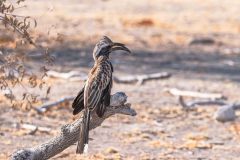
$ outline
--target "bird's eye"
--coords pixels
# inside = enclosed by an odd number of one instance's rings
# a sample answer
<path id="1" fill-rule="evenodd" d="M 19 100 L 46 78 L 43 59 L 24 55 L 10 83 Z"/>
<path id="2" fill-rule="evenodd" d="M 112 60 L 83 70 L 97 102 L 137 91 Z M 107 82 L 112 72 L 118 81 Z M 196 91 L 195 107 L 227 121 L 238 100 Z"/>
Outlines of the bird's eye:
<path id="1" fill-rule="evenodd" d="M 104 46 L 101 50 L 102 53 L 106 53 L 109 49 L 109 47 L 107 45 L 105 48 Z"/>

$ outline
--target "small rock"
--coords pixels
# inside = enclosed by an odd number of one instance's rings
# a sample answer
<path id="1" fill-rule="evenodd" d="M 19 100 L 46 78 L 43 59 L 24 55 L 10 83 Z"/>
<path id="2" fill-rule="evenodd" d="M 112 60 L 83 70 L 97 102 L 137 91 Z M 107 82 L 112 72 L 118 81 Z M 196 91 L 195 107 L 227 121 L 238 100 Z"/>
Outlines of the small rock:
<path id="1" fill-rule="evenodd" d="M 234 110 L 232 105 L 226 105 L 224 106 L 217 110 L 219 111 L 215 112 L 214 117 L 217 121 L 223 122 L 232 121 L 236 118 L 235 110 Z"/>

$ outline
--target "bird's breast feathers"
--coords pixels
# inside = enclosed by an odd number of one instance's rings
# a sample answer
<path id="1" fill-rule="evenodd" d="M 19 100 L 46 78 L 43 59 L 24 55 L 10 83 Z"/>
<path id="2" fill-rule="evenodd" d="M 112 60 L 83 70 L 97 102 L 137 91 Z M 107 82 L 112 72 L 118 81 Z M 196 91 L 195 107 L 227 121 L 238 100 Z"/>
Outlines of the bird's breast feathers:
<path id="1" fill-rule="evenodd" d="M 84 106 L 88 106 L 91 107 L 95 106 L 97 101 L 99 101 L 105 88 L 107 87 L 110 82 L 112 78 L 112 71 L 111 62 L 109 61 L 101 61 L 97 63 L 99 64 L 95 64 L 90 73 L 87 81 L 85 86 L 84 95 Z"/>

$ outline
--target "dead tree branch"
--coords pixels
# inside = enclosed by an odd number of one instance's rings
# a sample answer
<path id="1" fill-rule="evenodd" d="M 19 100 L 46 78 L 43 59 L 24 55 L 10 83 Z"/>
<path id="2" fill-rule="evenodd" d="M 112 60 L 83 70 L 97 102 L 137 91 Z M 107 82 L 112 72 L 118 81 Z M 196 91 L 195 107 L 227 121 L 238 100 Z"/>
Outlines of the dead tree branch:
<path id="1" fill-rule="evenodd" d="M 87 80 L 87 74 L 82 73 L 78 71 L 72 71 L 63 73 L 63 72 L 52 71 L 48 71 L 47 74 L 49 77 L 58 78 L 64 79 L 72 81 L 83 81 Z"/>
<path id="2" fill-rule="evenodd" d="M 73 100 L 75 97 L 71 96 L 67 97 L 65 97 L 53 102 L 48 103 L 43 105 L 39 107 L 34 108 L 39 114 L 40 112 L 40 114 L 45 112 L 51 108 L 60 104 L 64 102 Z"/>
<path id="3" fill-rule="evenodd" d="M 145 81 L 150 80 L 154 80 L 168 78 L 172 75 L 171 74 L 166 72 L 159 72 L 161 73 L 147 74 L 143 75 L 127 76 L 119 78 L 118 77 L 114 77 L 114 81 L 117 83 L 121 83 L 132 84 L 136 83 L 140 85 L 144 83 Z M 78 71 L 62 72 L 52 71 L 48 71 L 47 74 L 49 77 L 58 78 L 64 79 L 72 81 L 83 81 L 87 80 L 87 75 Z"/>
<path id="4" fill-rule="evenodd" d="M 43 132 L 47 132 L 47 133 L 51 131 L 51 129 L 46 127 L 40 127 L 35 125 L 23 123 L 24 124 L 18 123 L 13 124 L 14 127 L 19 129 L 23 129 L 30 130 L 28 134 L 33 135 L 38 131 Z"/>
<path id="5" fill-rule="evenodd" d="M 213 118 L 220 122 L 223 122 L 232 121 L 237 117 L 235 111 L 239 109 L 240 109 L 240 103 L 228 103 L 224 101 L 220 100 L 202 99 L 204 100 L 196 100 L 185 102 L 184 98 L 181 96 L 179 96 L 179 104 L 182 106 L 184 110 L 188 111 L 192 109 L 196 106 L 199 105 L 216 105 L 221 106 L 214 114 Z"/>
<path id="6" fill-rule="evenodd" d="M 225 104 L 227 103 L 221 100 L 204 99 L 194 100 L 186 102 L 185 101 L 183 97 L 184 96 L 179 96 L 179 104 L 185 109 L 189 109 L 194 107 L 198 105 L 221 105 L 219 106 L 223 105 L 227 105 Z"/>
<path id="7" fill-rule="evenodd" d="M 140 85 L 144 83 L 145 81 L 149 80 L 169 78 L 171 75 L 171 74 L 166 72 L 163 72 L 159 73 L 149 74 L 143 75 L 129 76 L 118 78 L 119 77 L 114 77 L 114 81 L 117 83 L 128 83 L 126 84 L 136 83 Z"/>
<path id="8" fill-rule="evenodd" d="M 60 134 L 52 139 L 38 146 L 26 149 L 24 149 L 17 151 L 12 155 L 11 159 L 14 160 L 39 160 L 39 159 L 43 160 L 48 159 L 56 155 L 75 143 L 78 140 L 80 131 L 80 127 L 82 124 L 82 117 L 77 120 L 71 124 L 69 124 L 62 126 Z M 127 97 L 124 92 L 119 92 L 111 96 L 111 105 L 107 107 L 106 111 L 103 117 L 99 118 L 94 112 L 91 116 L 90 123 L 90 129 L 93 129 L 101 125 L 104 120 L 116 114 L 120 114 L 134 116 L 136 115 L 136 111 L 130 107 L 132 105 L 128 103 L 126 105 Z"/>
<path id="9" fill-rule="evenodd" d="M 175 96 L 184 96 L 188 97 L 201 98 L 205 98 L 214 99 L 212 100 L 217 99 L 222 99 L 226 98 L 221 94 L 217 93 L 204 93 L 191 91 L 181 90 L 174 88 L 170 89 L 167 89 L 167 91 L 171 94 Z"/>
<path id="10" fill-rule="evenodd" d="M 185 111 L 189 111 L 193 109 L 195 106 L 212 105 L 216 105 L 221 106 L 214 114 L 213 118 L 218 121 L 221 122 L 233 121 L 237 117 L 235 111 L 238 109 L 240 109 L 240 103 L 229 103 L 223 100 L 223 99 L 227 99 L 221 94 L 211 93 L 204 93 L 188 91 L 179 90 L 174 88 L 172 89 L 167 89 L 168 92 L 173 95 L 178 97 L 179 104 L 180 104 Z M 185 102 L 184 97 L 190 97 L 197 98 L 201 98 L 201 99 Z"/>
<path id="11" fill-rule="evenodd" d="M 227 105 L 232 106 L 234 110 L 239 110 L 240 108 L 240 103 L 231 103 L 221 100 L 214 99 L 216 100 L 209 99 L 195 100 L 194 100 L 186 102 L 185 101 L 183 97 L 181 96 L 179 96 L 179 104 L 184 108 L 190 108 L 194 107 L 198 105 L 214 105 L 223 106 Z"/>

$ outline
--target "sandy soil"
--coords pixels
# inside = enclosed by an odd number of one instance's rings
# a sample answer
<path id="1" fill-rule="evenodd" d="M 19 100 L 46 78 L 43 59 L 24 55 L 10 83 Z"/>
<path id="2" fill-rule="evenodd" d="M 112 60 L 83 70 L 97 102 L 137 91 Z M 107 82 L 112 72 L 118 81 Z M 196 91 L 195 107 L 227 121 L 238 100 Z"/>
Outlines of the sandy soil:
<path id="1" fill-rule="evenodd" d="M 122 84 L 114 84 L 113 92 L 123 91 L 129 96 L 128 100 L 139 115 L 135 117 L 115 116 L 109 119 L 100 127 L 91 132 L 90 137 L 95 137 L 90 142 L 89 154 L 84 156 L 75 156 L 76 144 L 70 147 L 52 159 L 146 159 L 192 159 L 237 160 L 240 155 L 240 121 L 238 117 L 234 122 L 220 123 L 215 121 L 212 117 L 218 106 L 211 106 L 197 107 L 195 111 L 186 112 L 182 110 L 176 98 L 163 91 L 167 88 L 176 88 L 196 91 L 221 93 L 227 97 L 229 102 L 239 101 L 240 77 L 240 19 L 239 14 L 240 2 L 224 0 L 220 2 L 216 0 L 196 1 L 187 0 L 177 1 L 157 0 L 151 1 L 143 0 L 130 2 L 125 0 L 121 1 L 109 0 L 99 1 L 93 0 L 89 1 L 45 0 L 38 1 L 27 0 L 27 8 L 18 10 L 18 14 L 31 15 L 37 19 L 38 26 L 33 34 L 37 42 L 50 48 L 50 53 L 56 57 L 55 63 L 50 69 L 63 72 L 77 70 L 87 74 L 93 63 L 91 52 L 94 45 L 102 35 L 109 35 L 113 40 L 123 42 L 133 51 L 133 55 L 115 54 L 110 57 L 115 70 L 114 74 L 118 76 L 124 76 L 132 74 L 146 74 L 165 71 L 172 73 L 172 77 L 168 79 L 148 81 L 142 85 Z M 43 115 L 39 115 L 33 110 L 12 109 L 9 103 L 1 98 L 0 109 L 0 159 L 8 159 L 13 152 L 21 148 L 34 146 L 43 142 L 58 134 L 60 127 L 64 124 L 72 122 L 76 117 L 72 117 L 71 102 L 57 106 Z M 66 80 L 49 78 L 49 82 L 52 88 L 48 101 L 54 101 L 62 97 L 76 95 L 82 86 L 84 82 L 71 82 Z M 28 131 L 14 127 L 15 123 L 28 123 L 43 127 L 51 128 L 51 132 L 37 132 L 33 135 L 29 135 Z M 214 44 L 202 45 L 189 45 L 192 39 L 206 37 L 213 40 Z M 38 72 L 40 65 L 39 57 L 29 57 L 28 67 L 34 72 Z M 35 49 L 29 49 L 29 56 L 39 52 Z"/>

